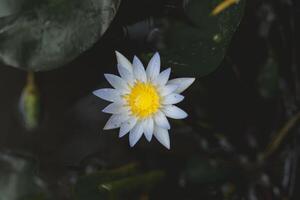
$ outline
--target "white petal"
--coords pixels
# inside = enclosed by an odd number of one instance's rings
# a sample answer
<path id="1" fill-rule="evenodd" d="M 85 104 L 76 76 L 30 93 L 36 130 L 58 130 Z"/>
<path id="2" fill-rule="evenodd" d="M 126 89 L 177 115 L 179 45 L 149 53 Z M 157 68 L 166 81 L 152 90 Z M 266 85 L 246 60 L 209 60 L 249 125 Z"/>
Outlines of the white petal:
<path id="1" fill-rule="evenodd" d="M 116 54 L 118 64 L 125 68 L 130 72 L 132 72 L 132 65 L 128 59 L 120 53 L 117 51 L 115 52 Z"/>
<path id="2" fill-rule="evenodd" d="M 168 149 L 170 149 L 170 140 L 168 130 L 162 128 L 156 127 L 154 131 L 154 135 L 159 142 Z"/>
<path id="3" fill-rule="evenodd" d="M 93 92 L 93 94 L 100 98 L 104 99 L 105 100 L 113 102 L 116 101 L 120 101 L 121 99 L 120 92 L 118 90 L 109 88 L 103 88 L 105 89 L 100 89 Z"/>
<path id="4" fill-rule="evenodd" d="M 172 104 L 176 104 L 180 102 L 184 99 L 184 96 L 180 95 L 181 94 L 172 93 L 170 94 L 163 99 L 163 104 L 168 105 Z"/>
<path id="5" fill-rule="evenodd" d="M 183 119 L 187 117 L 188 116 L 186 112 L 176 106 L 172 105 L 167 105 L 169 106 L 165 106 L 165 109 L 164 107 L 163 111 L 167 117 L 175 119 Z"/>
<path id="6" fill-rule="evenodd" d="M 138 122 L 130 132 L 129 137 L 129 142 L 131 147 L 132 147 L 136 144 L 143 134 L 143 124 L 140 122 Z"/>
<path id="7" fill-rule="evenodd" d="M 135 67 L 144 68 L 144 66 L 140 60 L 137 56 L 134 56 L 133 61 L 133 67 Z"/>
<path id="8" fill-rule="evenodd" d="M 133 73 L 132 73 L 125 68 L 123 67 L 119 64 L 118 65 L 118 70 L 121 77 L 129 84 L 133 84 L 134 80 L 134 78 Z"/>
<path id="9" fill-rule="evenodd" d="M 170 129 L 170 125 L 168 120 L 163 112 L 159 111 L 155 114 L 154 118 L 155 124 L 160 127 L 166 129 Z"/>
<path id="10" fill-rule="evenodd" d="M 163 86 L 166 84 L 170 76 L 171 70 L 171 68 L 169 68 L 161 72 L 158 76 L 155 81 L 156 84 Z"/>
<path id="11" fill-rule="evenodd" d="M 110 84 L 116 89 L 128 89 L 128 85 L 125 80 L 124 80 L 118 76 L 111 74 L 104 74 L 105 77 Z"/>
<path id="12" fill-rule="evenodd" d="M 136 125 L 137 121 L 138 120 L 134 117 L 132 117 L 130 118 L 121 125 L 119 133 L 119 137 L 123 137 L 125 135 Z"/>
<path id="13" fill-rule="evenodd" d="M 133 72 L 136 79 L 142 81 L 142 82 L 146 82 L 147 80 L 147 78 L 144 66 L 143 65 L 139 59 L 135 56 L 134 55 L 133 64 Z"/>
<path id="14" fill-rule="evenodd" d="M 107 122 L 103 129 L 106 130 L 112 129 L 119 128 L 124 121 L 127 121 L 125 120 L 129 118 L 125 117 L 127 116 L 123 114 L 115 114 L 111 116 Z"/>
<path id="15" fill-rule="evenodd" d="M 149 63 L 146 70 L 147 76 L 149 81 L 151 81 L 155 80 L 158 75 L 159 75 L 160 69 L 160 57 L 158 53 L 155 53 L 154 55 L 149 62 Z"/>
<path id="16" fill-rule="evenodd" d="M 112 103 L 110 104 L 102 110 L 102 112 L 107 113 L 113 114 L 117 114 L 126 112 L 129 113 L 129 108 L 124 105 L 125 104 L 116 103 Z"/>
<path id="17" fill-rule="evenodd" d="M 178 87 L 175 91 L 176 93 L 180 93 L 187 89 L 195 80 L 195 78 L 175 78 L 177 79 L 173 79 L 169 81 L 168 80 L 168 84 L 174 84 L 178 85 Z"/>
<path id="18" fill-rule="evenodd" d="M 152 138 L 153 134 L 154 126 L 154 122 L 152 118 L 147 118 L 144 123 L 143 125 L 144 133 L 145 136 L 148 141 L 150 142 Z"/>
<path id="19" fill-rule="evenodd" d="M 165 86 L 159 88 L 160 95 L 163 96 L 163 97 L 168 95 L 172 93 L 176 90 L 178 86 L 173 84 L 169 84 Z"/>

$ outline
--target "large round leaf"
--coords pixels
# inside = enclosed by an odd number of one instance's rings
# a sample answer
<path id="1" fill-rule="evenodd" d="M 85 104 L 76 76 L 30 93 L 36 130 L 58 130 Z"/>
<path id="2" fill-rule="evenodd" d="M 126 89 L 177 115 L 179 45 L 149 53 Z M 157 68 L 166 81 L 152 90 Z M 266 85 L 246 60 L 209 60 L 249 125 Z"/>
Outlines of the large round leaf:
<path id="1" fill-rule="evenodd" d="M 47 70 L 62 66 L 73 59 L 93 45 L 107 29 L 110 23 L 115 15 L 121 0 L 42 0 L 0 0 L 0 61 L 7 65 L 13 66 L 18 68 L 37 71 L 43 70 Z"/>
<path id="2" fill-rule="evenodd" d="M 12 153 L 0 152 L 0 200 L 32 200 L 34 199 L 39 200 L 43 200 L 48 199 L 49 194 L 45 182 L 36 175 L 36 163 L 31 158 L 19 155 L 14 154 Z"/>
<path id="3" fill-rule="evenodd" d="M 244 8 L 245 0 L 242 0 L 228 8 L 216 16 L 212 16 L 212 10 L 224 0 L 189 0 L 187 2 L 185 11 L 186 15 L 186 19 L 169 19 L 169 27 L 167 35 L 167 45 L 162 51 L 163 56 L 167 65 L 174 67 L 175 71 L 188 75 L 201 76 L 207 75 L 216 69 L 220 64 L 225 54 L 232 37 L 236 30 L 242 18 Z"/>

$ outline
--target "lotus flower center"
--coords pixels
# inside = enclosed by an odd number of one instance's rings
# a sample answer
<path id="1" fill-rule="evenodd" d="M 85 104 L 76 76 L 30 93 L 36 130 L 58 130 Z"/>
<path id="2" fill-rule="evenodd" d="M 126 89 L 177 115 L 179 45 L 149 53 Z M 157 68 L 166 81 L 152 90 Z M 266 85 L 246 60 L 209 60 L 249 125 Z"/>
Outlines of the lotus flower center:
<path id="1" fill-rule="evenodd" d="M 139 118 L 144 118 L 156 113 L 160 106 L 160 99 L 159 95 L 155 86 L 150 83 L 138 82 L 137 81 L 133 87 L 132 87 L 130 92 L 129 94 L 125 96 L 125 98 L 131 111 L 133 115 L 137 116 Z"/>

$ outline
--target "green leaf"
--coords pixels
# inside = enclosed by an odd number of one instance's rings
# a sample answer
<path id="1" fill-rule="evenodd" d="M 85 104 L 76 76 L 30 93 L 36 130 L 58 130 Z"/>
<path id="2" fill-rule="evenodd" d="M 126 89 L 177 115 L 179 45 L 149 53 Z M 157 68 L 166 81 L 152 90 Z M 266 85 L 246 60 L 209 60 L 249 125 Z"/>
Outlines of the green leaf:
<path id="1" fill-rule="evenodd" d="M 204 76 L 214 71 L 220 64 L 224 57 L 229 44 L 240 22 L 243 15 L 245 0 L 241 0 L 238 4 L 235 4 L 225 10 L 216 16 L 211 16 L 212 10 L 224 0 L 192 0 L 187 3 L 185 11 L 187 16 L 187 20 L 181 19 L 169 19 L 169 26 L 166 47 L 162 51 L 163 58 L 166 66 L 172 66 L 179 73 L 191 76 Z"/>
<path id="2" fill-rule="evenodd" d="M 164 172 L 157 170 L 155 171 L 151 171 L 151 172 L 139 175 L 132 176 L 115 181 L 103 183 L 99 185 L 99 191 L 103 194 L 109 194 L 110 199 L 123 199 L 122 197 L 126 195 L 133 194 L 138 194 L 148 192 L 155 187 L 155 185 L 159 183 L 163 178 L 164 176 Z"/>
<path id="3" fill-rule="evenodd" d="M 137 168 L 136 164 L 130 164 L 120 168 L 112 170 L 103 170 L 96 173 L 94 173 L 90 175 L 80 177 L 77 182 L 73 189 L 73 194 L 74 192 L 75 199 L 82 200 L 88 199 L 91 200 L 107 199 L 109 195 L 101 193 L 98 187 L 101 183 L 106 182 L 117 180 L 134 174 L 135 173 L 136 173 Z"/>
<path id="4" fill-rule="evenodd" d="M 0 61 L 7 65 L 13 66 L 18 68 L 35 71 L 48 70 L 62 66 L 75 58 L 81 53 L 91 47 L 101 36 L 107 29 L 115 15 L 121 0 L 103 0 L 99 1 L 91 0 L 45 0 L 41 1 L 35 0 L 0 0 Z"/>
<path id="5" fill-rule="evenodd" d="M 148 192 L 152 189 L 162 180 L 164 176 L 164 172 L 157 170 L 152 171 L 145 173 L 140 174 L 137 168 L 137 164 L 130 164 L 120 168 L 111 170 L 103 170 L 99 172 L 95 173 L 79 178 L 73 190 L 74 198 L 78 200 L 86 200 L 115 199 L 125 199 L 124 196 L 128 196 L 132 195 L 135 196 L 145 192 Z"/>
<path id="6" fill-rule="evenodd" d="M 192 157 L 188 162 L 186 170 L 185 175 L 187 182 L 194 184 L 212 184 L 225 182 L 230 176 L 232 179 L 232 175 L 235 174 L 239 173 L 236 168 L 216 159 L 212 159 L 208 160 L 203 158 L 202 159 L 198 157 Z"/>

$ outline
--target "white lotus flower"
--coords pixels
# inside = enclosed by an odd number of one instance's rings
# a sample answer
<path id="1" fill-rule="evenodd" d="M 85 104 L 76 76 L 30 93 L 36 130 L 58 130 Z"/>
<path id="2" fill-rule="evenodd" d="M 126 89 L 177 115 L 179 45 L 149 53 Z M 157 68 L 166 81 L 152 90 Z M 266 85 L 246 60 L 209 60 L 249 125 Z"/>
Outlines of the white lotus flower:
<path id="1" fill-rule="evenodd" d="M 104 130 L 120 128 L 119 137 L 122 137 L 128 133 L 130 146 L 133 147 L 144 134 L 147 140 L 151 141 L 153 134 L 157 140 L 168 149 L 170 149 L 170 144 L 169 133 L 170 125 L 167 117 L 175 119 L 182 119 L 188 116 L 186 112 L 174 105 L 182 101 L 185 98 L 179 94 L 189 87 L 194 82 L 195 78 L 180 78 L 169 80 L 171 69 L 169 68 L 160 73 L 160 57 L 158 53 L 153 56 L 148 65 L 146 71 L 140 60 L 135 56 L 132 64 L 120 53 L 116 52 L 120 77 L 112 74 L 104 74 L 107 81 L 111 84 L 113 88 L 100 89 L 93 92 L 93 94 L 105 100 L 112 102 L 102 112 L 113 114 L 106 124 Z"/>

